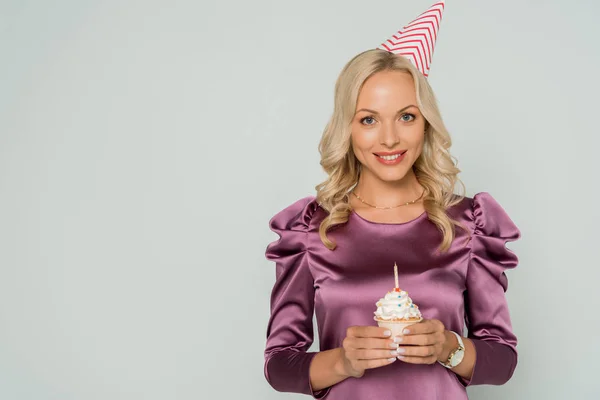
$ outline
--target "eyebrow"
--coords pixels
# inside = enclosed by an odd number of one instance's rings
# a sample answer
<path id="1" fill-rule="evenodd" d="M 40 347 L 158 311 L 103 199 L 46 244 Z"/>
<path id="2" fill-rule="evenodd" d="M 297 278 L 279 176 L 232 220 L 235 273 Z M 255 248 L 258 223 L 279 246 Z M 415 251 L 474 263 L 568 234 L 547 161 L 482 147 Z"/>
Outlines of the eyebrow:
<path id="1" fill-rule="evenodd" d="M 355 115 L 359 113 L 360 111 L 364 111 L 369 112 L 375 114 L 379 114 L 378 112 L 373 110 L 363 108 L 361 109 L 356 111 Z M 397 113 L 398 114 L 412 107 L 418 108 L 417 106 L 413 105 L 409 105 L 399 110 Z"/>

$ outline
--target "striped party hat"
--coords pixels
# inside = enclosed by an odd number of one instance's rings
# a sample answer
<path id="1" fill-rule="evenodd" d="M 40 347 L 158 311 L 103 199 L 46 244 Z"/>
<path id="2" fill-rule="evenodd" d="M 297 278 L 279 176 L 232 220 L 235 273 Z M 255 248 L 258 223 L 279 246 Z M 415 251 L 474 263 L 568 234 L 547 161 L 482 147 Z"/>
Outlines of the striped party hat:
<path id="1" fill-rule="evenodd" d="M 433 5 L 426 11 L 421 14 L 414 20 L 405 26 L 377 48 L 407 57 L 426 78 L 428 76 L 432 57 L 441 19 L 445 4 L 445 0 L 440 0 Z"/>

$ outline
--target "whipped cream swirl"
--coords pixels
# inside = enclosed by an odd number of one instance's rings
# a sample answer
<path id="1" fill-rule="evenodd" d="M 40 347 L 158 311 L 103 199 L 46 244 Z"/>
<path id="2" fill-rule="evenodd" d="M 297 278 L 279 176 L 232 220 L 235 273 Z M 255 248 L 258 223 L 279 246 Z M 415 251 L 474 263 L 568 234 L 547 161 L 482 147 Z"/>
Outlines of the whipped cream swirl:
<path id="1" fill-rule="evenodd" d="M 398 291 L 392 290 L 394 291 L 389 292 L 376 303 L 377 309 L 374 313 L 375 315 L 374 319 L 379 320 L 384 320 L 388 321 L 393 320 L 417 320 L 423 317 L 422 316 L 417 306 L 413 303 L 411 298 L 408 296 L 407 292 L 402 290 Z"/>

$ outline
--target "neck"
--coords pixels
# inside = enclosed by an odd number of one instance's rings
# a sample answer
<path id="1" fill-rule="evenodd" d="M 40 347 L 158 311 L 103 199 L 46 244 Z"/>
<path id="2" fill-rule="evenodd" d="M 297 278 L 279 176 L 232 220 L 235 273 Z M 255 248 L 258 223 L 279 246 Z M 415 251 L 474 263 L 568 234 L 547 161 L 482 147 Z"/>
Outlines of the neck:
<path id="1" fill-rule="evenodd" d="M 383 181 L 364 168 L 358 182 L 354 190 L 364 199 L 368 202 L 375 205 L 385 207 L 416 200 L 421 194 L 424 188 L 420 185 L 412 167 L 401 180 L 395 181 Z"/>

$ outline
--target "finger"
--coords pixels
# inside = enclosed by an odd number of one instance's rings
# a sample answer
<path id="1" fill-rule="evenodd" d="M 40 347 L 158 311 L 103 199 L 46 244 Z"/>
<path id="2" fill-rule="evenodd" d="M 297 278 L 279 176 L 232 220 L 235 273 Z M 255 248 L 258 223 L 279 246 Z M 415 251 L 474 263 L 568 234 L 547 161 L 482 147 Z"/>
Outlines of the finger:
<path id="1" fill-rule="evenodd" d="M 433 319 L 431 320 L 426 320 L 409 326 L 403 330 L 403 334 L 405 335 L 422 334 L 433 333 L 442 331 L 443 332 L 445 328 L 443 324 L 438 320 Z"/>
<path id="2" fill-rule="evenodd" d="M 366 338 L 359 338 L 347 337 L 344 344 L 346 349 L 397 349 L 398 345 L 394 340 L 390 339 Z"/>
<path id="3" fill-rule="evenodd" d="M 383 359 L 394 358 L 400 355 L 397 350 L 383 350 L 361 349 L 356 350 L 352 350 L 346 351 L 346 358 L 353 360 L 368 360 Z"/>
<path id="4" fill-rule="evenodd" d="M 387 328 L 372 326 L 352 326 L 347 329 L 346 336 L 349 337 L 358 337 L 367 338 L 371 337 L 378 338 L 387 338 L 391 337 L 391 331 Z"/>
<path id="5" fill-rule="evenodd" d="M 427 357 L 436 356 L 437 352 L 436 345 L 430 345 L 428 346 L 400 346 L 397 351 L 400 356 L 407 357 L 405 356 L 414 357 Z"/>
<path id="6" fill-rule="evenodd" d="M 439 343 L 444 343 L 445 337 L 443 332 L 434 332 L 436 333 L 422 334 L 418 334 L 398 336 L 395 340 L 402 345 L 414 345 L 418 346 L 431 345 Z"/>
<path id="7" fill-rule="evenodd" d="M 432 364 L 436 362 L 437 358 L 434 356 L 425 357 L 407 356 L 398 356 L 398 360 L 399 359 L 404 362 L 408 363 L 417 364 Z"/>
<path id="8" fill-rule="evenodd" d="M 389 357 L 391 358 L 384 359 L 366 360 L 358 361 L 357 364 L 361 369 L 369 369 L 378 368 L 383 366 L 388 365 L 396 361 L 398 359 L 395 357 Z"/>

